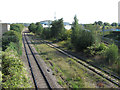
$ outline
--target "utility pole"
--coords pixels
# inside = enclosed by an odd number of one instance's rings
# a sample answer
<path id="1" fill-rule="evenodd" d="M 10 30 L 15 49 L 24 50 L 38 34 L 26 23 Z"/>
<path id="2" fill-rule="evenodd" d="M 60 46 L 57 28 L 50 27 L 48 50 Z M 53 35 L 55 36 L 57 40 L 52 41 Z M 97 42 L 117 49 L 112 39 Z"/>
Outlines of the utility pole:
<path id="1" fill-rule="evenodd" d="M 54 20 L 56 20 L 56 11 L 54 14 Z"/>

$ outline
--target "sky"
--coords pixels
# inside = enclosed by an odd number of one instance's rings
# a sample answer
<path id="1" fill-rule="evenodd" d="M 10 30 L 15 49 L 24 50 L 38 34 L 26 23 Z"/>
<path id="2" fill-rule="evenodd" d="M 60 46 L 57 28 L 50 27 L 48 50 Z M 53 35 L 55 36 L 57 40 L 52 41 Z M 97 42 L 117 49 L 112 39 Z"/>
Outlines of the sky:
<path id="1" fill-rule="evenodd" d="M 96 21 L 100 21 L 112 23 L 113 22 L 118 22 L 118 3 L 120 0 L 0 0 L 0 20 L 5 23 L 19 23 L 17 22 L 26 23 L 33 23 L 45 20 L 54 20 L 55 12 L 56 14 L 56 18 L 58 19 L 63 18 L 64 21 L 72 23 L 74 17 L 76 14 L 79 21 L 79 23 L 84 23 L 82 24 L 89 23 L 93 23 Z"/>

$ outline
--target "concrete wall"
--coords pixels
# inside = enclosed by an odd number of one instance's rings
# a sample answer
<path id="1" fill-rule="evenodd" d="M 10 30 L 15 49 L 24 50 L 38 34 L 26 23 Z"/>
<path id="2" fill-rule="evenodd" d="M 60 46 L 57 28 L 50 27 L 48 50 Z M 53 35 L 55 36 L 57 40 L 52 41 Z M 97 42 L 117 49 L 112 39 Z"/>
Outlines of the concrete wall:
<path id="1" fill-rule="evenodd" d="M 10 25 L 6 23 L 2 23 L 2 33 L 4 33 L 10 30 Z"/>
<path id="2" fill-rule="evenodd" d="M 0 38 L 2 35 L 2 23 L 0 23 Z"/>
<path id="3" fill-rule="evenodd" d="M 120 0 L 118 3 L 118 22 L 120 25 Z"/>

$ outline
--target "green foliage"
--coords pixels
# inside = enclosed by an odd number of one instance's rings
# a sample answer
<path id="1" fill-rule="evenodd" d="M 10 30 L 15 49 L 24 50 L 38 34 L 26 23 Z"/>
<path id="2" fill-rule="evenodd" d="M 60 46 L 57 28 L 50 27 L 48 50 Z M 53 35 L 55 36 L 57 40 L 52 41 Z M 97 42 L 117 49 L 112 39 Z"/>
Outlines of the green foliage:
<path id="1" fill-rule="evenodd" d="M 85 29 L 87 29 L 91 31 L 101 30 L 100 29 L 100 25 L 87 24 L 83 25 L 85 26 Z"/>
<path id="2" fill-rule="evenodd" d="M 98 25 L 102 26 L 101 25 L 104 23 L 102 21 L 98 21 Z"/>
<path id="3" fill-rule="evenodd" d="M 110 25 L 113 26 L 118 26 L 118 24 L 114 22 Z"/>
<path id="4" fill-rule="evenodd" d="M 72 24 L 72 29 L 71 42 L 76 50 L 79 51 L 86 49 L 87 47 L 93 45 L 91 44 L 95 43 L 95 39 L 94 34 L 92 31 L 83 30 L 78 24 L 78 21 L 76 15 L 74 18 L 73 26 Z"/>
<path id="5" fill-rule="evenodd" d="M 99 43 L 97 44 L 93 44 L 92 46 L 88 47 L 86 48 L 88 48 L 87 53 L 91 54 L 92 55 L 100 55 L 104 54 L 106 49 L 107 49 L 107 46 L 103 43 Z"/>
<path id="6" fill-rule="evenodd" d="M 36 33 L 35 32 L 37 26 L 33 23 L 31 23 L 28 28 L 30 32 Z"/>
<path id="7" fill-rule="evenodd" d="M 101 21 L 97 21 L 99 22 L 95 21 L 94 24 L 95 25 L 100 25 L 100 26 L 104 23 Z"/>
<path id="8" fill-rule="evenodd" d="M 38 35 L 42 35 L 43 29 L 43 27 L 39 22 L 35 24 L 33 23 L 31 23 L 28 28 L 30 32 L 32 32 Z"/>
<path id="9" fill-rule="evenodd" d="M 51 37 L 51 32 L 50 28 L 44 28 L 42 32 L 42 33 L 41 37 L 45 39 L 50 39 Z"/>
<path id="10" fill-rule="evenodd" d="M 24 27 L 24 25 L 20 24 L 11 24 L 10 26 L 10 30 L 13 30 L 18 32 L 22 32 L 22 31 Z"/>
<path id="11" fill-rule="evenodd" d="M 75 44 L 78 36 L 80 27 L 79 26 L 77 16 L 75 15 L 73 24 L 72 25 L 72 30 L 71 39 L 71 43 L 73 43 L 73 46 Z"/>
<path id="12" fill-rule="evenodd" d="M 117 60 L 118 56 L 118 47 L 114 44 L 110 45 L 109 45 L 105 52 L 105 54 L 106 60 L 107 60 L 109 64 L 111 64 Z"/>
<path id="13" fill-rule="evenodd" d="M 19 45 L 20 41 L 22 38 L 21 34 L 15 31 L 11 30 L 3 34 L 2 41 L 2 49 L 3 51 L 8 47 L 10 42 L 13 42 Z"/>
<path id="14" fill-rule="evenodd" d="M 79 35 L 76 39 L 76 43 L 74 45 L 76 50 L 78 51 L 86 49 L 87 47 L 93 45 L 91 44 L 95 43 L 95 38 L 92 32 L 89 32 L 84 30 L 80 30 L 79 33 Z"/>
<path id="15" fill-rule="evenodd" d="M 43 30 L 43 26 L 39 23 L 36 23 L 36 28 L 35 33 L 41 35 Z"/>
<path id="16" fill-rule="evenodd" d="M 3 73 L 2 80 L 3 78 L 2 82 L 3 80 L 2 87 L 5 88 L 26 88 L 30 87 L 30 85 L 28 77 L 26 76 L 27 74 L 23 64 L 18 56 L 17 52 L 10 47 L 8 47 L 5 52 L 2 53 L 2 75 Z"/>
<path id="17" fill-rule="evenodd" d="M 111 25 L 107 22 L 104 22 L 104 26 L 109 26 Z"/>
<path id="18" fill-rule="evenodd" d="M 51 36 L 52 38 L 56 38 L 60 40 L 64 40 L 65 38 L 65 30 L 63 22 L 63 21 L 62 17 L 61 19 L 53 21 L 51 25 L 52 25 L 51 30 Z"/>

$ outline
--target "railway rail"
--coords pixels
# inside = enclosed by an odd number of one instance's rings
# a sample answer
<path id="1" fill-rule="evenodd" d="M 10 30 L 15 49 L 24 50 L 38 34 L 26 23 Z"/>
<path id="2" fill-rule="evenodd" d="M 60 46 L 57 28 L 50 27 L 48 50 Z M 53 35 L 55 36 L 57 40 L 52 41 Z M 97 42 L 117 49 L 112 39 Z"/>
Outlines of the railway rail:
<path id="1" fill-rule="evenodd" d="M 84 59 L 77 56 L 71 53 L 59 48 L 60 47 L 57 47 L 50 42 L 43 40 L 41 40 L 42 42 L 46 44 L 50 47 L 51 47 L 64 54 L 65 55 L 66 55 L 71 58 L 75 60 L 77 62 L 81 64 L 87 68 L 95 73 L 108 81 L 114 84 L 119 87 L 120 87 L 120 77 L 110 73 L 108 71 L 101 69 L 103 68 L 97 67 L 97 66 L 90 63 Z"/>
<path id="2" fill-rule="evenodd" d="M 38 88 L 49 88 L 47 89 L 52 90 L 52 88 L 48 81 L 41 68 L 32 50 L 30 46 L 26 37 L 25 33 L 24 32 L 23 36 L 22 40 L 23 38 L 23 42 L 25 50 L 25 51 L 27 58 L 30 69 L 32 76 L 35 87 L 36 90 L 38 90 Z M 34 66 L 32 65 L 33 63 L 34 60 L 34 64 L 35 63 L 37 67 L 35 68 L 37 68 L 37 72 L 40 72 L 39 75 L 37 75 L 36 74 Z M 37 78 L 39 76 L 39 81 Z M 28 54 L 28 50 L 29 48 L 29 52 Z M 39 83 L 42 82 L 42 84 Z"/>

